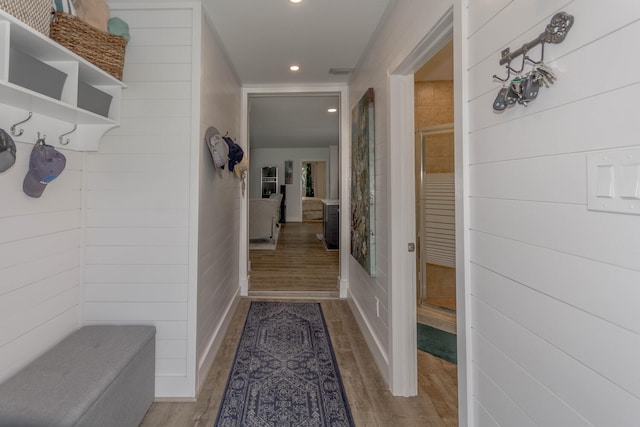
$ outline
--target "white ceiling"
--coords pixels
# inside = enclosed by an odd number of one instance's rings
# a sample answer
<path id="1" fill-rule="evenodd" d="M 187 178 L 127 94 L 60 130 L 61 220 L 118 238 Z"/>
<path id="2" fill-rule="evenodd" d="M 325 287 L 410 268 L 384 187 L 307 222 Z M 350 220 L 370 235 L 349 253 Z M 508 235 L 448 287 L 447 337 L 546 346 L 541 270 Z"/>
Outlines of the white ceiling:
<path id="1" fill-rule="evenodd" d="M 294 87 L 347 84 L 350 74 L 337 75 L 329 73 L 330 68 L 352 69 L 357 66 L 388 7 L 397 0 L 303 0 L 298 4 L 293 4 L 288 0 L 202 0 L 231 63 L 244 87 L 274 87 L 274 92 L 283 87 Z M 337 95 L 274 94 L 253 96 L 249 100 L 250 148 L 326 147 L 339 144 L 339 113 L 327 113 L 328 107 L 339 107 L 340 101 Z M 451 80 L 453 75 L 453 48 L 450 42 L 414 75 L 416 81 Z M 295 73 L 288 70 L 291 64 L 298 64 L 302 69 Z"/>
<path id="2" fill-rule="evenodd" d="M 243 86 L 248 87 L 275 87 L 293 87 L 348 84 L 349 74 L 330 74 L 330 68 L 351 69 L 356 67 L 391 0 L 305 0 L 295 5 L 286 0 L 202 0 L 212 19 L 216 31 Z M 339 144 L 339 113 L 327 113 L 329 107 L 340 107 L 339 97 L 335 94 L 319 95 L 280 95 L 252 97 L 250 101 L 250 148 L 326 147 Z M 289 70 L 291 64 L 300 65 L 300 71 L 294 73 Z"/>
<path id="3" fill-rule="evenodd" d="M 329 113 L 327 109 L 339 107 L 339 99 L 337 95 L 325 94 L 327 95 L 303 95 L 269 96 L 251 97 L 249 101 L 250 143 L 251 148 L 300 148 L 325 147 L 339 144 L 339 113 Z"/>
<path id="4" fill-rule="evenodd" d="M 296 5 L 286 0 L 203 0 L 218 34 L 241 81 L 244 86 L 327 84 L 345 83 L 349 80 L 349 75 L 334 75 L 329 73 L 329 68 L 353 68 L 357 65 L 390 0 L 304 0 Z M 300 65 L 301 70 L 295 73 L 290 72 L 288 68 L 293 63 Z"/>

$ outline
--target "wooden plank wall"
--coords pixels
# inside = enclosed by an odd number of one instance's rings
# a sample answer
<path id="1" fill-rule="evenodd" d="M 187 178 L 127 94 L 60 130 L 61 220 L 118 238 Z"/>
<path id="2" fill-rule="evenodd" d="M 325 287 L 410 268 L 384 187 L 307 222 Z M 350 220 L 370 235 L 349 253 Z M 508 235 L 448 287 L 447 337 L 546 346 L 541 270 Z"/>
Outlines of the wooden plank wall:
<path id="1" fill-rule="evenodd" d="M 86 236 L 84 318 L 85 323 L 133 323 L 154 324 L 157 328 L 156 369 L 156 396 L 191 396 L 194 391 L 194 342 L 189 338 L 190 318 L 189 309 L 190 261 L 195 252 L 190 246 L 190 207 L 191 151 L 197 137 L 192 130 L 192 58 L 194 9 L 187 6 L 183 8 L 112 8 L 112 16 L 118 16 L 130 25 L 131 39 L 127 47 L 124 78 L 129 87 L 123 91 L 121 126 L 108 134 L 102 141 L 99 152 L 87 154 L 86 177 Z"/>
<path id="2" fill-rule="evenodd" d="M 80 293 L 81 259 L 82 159 L 82 153 L 60 150 L 67 158 L 66 167 L 62 174 L 48 186 L 40 198 L 31 198 L 22 192 L 23 179 L 28 170 L 29 157 L 35 141 L 28 140 L 26 131 L 24 136 L 14 138 L 17 146 L 17 159 L 12 168 L 0 175 L 0 381 L 4 380 L 52 346 L 79 326 L 80 318 L 79 309 Z"/>
<path id="3" fill-rule="evenodd" d="M 468 1 L 468 98 L 469 135 L 464 135 L 469 148 L 471 281 L 471 351 L 475 425 L 554 425 L 571 426 L 594 425 L 636 425 L 640 419 L 640 378 L 636 364 L 640 357 L 640 244 L 640 217 L 587 211 L 586 154 L 601 149 L 638 147 L 639 124 L 635 96 L 640 90 L 640 77 L 632 71 L 640 64 L 634 43 L 640 35 L 640 3 L 630 0 L 613 2 L 585 1 L 472 0 Z M 497 115 L 491 108 L 500 86 L 490 76 L 504 73 L 498 62 L 501 50 L 509 46 L 513 51 L 542 32 L 553 14 L 563 10 L 575 16 L 575 24 L 562 44 L 545 46 L 545 62 L 558 73 L 558 81 L 550 88 L 541 88 L 538 98 L 527 107 L 517 106 Z M 539 54 L 538 47 L 530 53 L 534 58 Z"/>

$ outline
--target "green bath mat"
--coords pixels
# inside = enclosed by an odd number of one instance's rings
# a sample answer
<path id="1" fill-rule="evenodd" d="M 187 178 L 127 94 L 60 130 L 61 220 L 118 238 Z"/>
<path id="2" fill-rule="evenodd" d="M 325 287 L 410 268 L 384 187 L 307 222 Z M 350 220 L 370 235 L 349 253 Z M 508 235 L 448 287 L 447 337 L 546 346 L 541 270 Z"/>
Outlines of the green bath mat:
<path id="1" fill-rule="evenodd" d="M 418 323 L 417 326 L 417 349 L 424 351 L 453 363 L 457 363 L 457 346 L 456 335 L 425 325 Z"/>

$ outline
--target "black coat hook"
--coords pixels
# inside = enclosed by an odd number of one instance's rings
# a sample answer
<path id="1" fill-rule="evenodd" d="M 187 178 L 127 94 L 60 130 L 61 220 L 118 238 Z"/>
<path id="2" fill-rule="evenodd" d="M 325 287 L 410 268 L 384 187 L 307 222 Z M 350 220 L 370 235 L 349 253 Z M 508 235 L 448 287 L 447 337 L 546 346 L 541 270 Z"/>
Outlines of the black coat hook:
<path id="1" fill-rule="evenodd" d="M 510 61 L 507 65 L 506 70 L 507 68 L 507 75 L 505 79 L 501 78 L 495 74 L 493 75 L 493 79 L 497 80 L 503 83 L 510 81 L 510 79 L 511 73 L 513 69 L 510 66 Z"/>

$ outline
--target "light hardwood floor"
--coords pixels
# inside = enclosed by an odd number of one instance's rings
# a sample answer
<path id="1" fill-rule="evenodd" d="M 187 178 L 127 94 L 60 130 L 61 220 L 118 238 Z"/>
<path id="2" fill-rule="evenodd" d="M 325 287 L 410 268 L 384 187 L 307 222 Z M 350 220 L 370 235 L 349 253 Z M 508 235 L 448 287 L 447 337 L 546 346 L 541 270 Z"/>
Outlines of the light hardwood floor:
<path id="1" fill-rule="evenodd" d="M 404 427 L 457 426 L 457 394 L 456 365 L 418 350 L 419 376 L 419 393 L 415 398 L 394 397 L 389 393 L 346 301 L 342 300 L 328 299 L 320 301 L 326 321 L 356 426 L 400 426 Z M 192 403 L 180 403 L 158 402 L 153 404 L 141 425 L 146 427 L 159 426 L 212 426 L 215 420 L 251 299 L 243 298 L 234 314 L 231 325 L 224 339 L 224 343 L 217 356 L 196 402 Z"/>
<path id="2" fill-rule="evenodd" d="M 457 426 L 457 366 L 418 350 L 419 392 L 418 397 L 406 398 L 391 396 L 378 370 L 346 301 L 326 298 L 337 295 L 337 278 L 339 270 L 339 251 L 327 252 L 315 235 L 322 232 L 322 222 L 283 223 L 276 251 L 250 251 L 251 266 L 250 296 L 263 295 L 262 300 L 305 295 L 306 300 L 319 297 L 331 338 L 356 426 Z M 249 306 L 251 299 L 242 298 L 211 371 L 195 403 L 158 402 L 153 405 L 142 423 L 144 427 L 161 426 L 212 426 L 214 422 Z"/>
<path id="3" fill-rule="evenodd" d="M 428 304 L 418 304 L 417 309 L 417 321 L 422 324 L 446 331 L 453 334 L 457 333 L 456 327 L 457 323 L 456 316 L 456 312 L 453 310 Z"/>
<path id="4" fill-rule="evenodd" d="M 339 255 L 339 251 L 326 251 L 322 242 L 315 235 L 322 233 L 322 222 L 282 223 L 276 250 L 250 250 L 250 257 L 251 266 L 249 288 L 250 296 L 260 295 L 266 292 L 285 292 L 292 295 L 303 293 L 307 296 L 312 292 L 334 297 L 338 297 Z"/>

